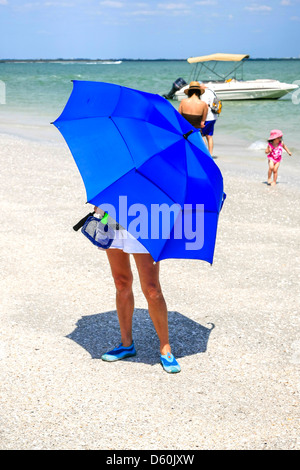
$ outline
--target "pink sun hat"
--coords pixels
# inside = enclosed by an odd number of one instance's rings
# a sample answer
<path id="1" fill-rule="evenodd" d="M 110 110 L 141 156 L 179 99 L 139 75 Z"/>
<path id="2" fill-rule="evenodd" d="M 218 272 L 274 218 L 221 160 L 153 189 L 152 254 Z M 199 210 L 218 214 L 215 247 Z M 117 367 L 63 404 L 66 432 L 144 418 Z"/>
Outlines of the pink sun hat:
<path id="1" fill-rule="evenodd" d="M 269 139 L 267 140 L 269 141 L 273 140 L 277 138 L 279 138 L 283 136 L 283 134 L 281 130 L 273 129 L 275 130 L 271 130 Z"/>

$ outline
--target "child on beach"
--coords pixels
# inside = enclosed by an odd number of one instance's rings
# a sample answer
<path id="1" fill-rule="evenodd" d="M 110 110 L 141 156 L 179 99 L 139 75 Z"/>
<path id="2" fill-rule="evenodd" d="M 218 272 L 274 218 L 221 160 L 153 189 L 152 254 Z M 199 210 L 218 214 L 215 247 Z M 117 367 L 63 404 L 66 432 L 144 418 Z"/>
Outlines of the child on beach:
<path id="1" fill-rule="evenodd" d="M 270 132 L 270 136 L 268 140 L 268 145 L 265 151 L 267 155 L 269 164 L 268 175 L 268 182 L 267 180 L 268 185 L 276 185 L 277 178 L 278 174 L 278 170 L 282 156 L 282 152 L 283 148 L 291 157 L 292 154 L 286 146 L 282 141 L 283 133 L 279 130 L 273 130 Z M 273 172 L 273 182 L 271 179 Z"/>

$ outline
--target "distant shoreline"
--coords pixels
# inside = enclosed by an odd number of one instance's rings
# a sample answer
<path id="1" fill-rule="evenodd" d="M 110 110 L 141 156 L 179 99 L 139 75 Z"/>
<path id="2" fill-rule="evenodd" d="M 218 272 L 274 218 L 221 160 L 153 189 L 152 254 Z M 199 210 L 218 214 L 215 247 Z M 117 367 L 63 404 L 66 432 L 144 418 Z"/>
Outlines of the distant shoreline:
<path id="1" fill-rule="evenodd" d="M 100 63 L 109 62 L 113 63 L 118 62 L 159 62 L 157 61 L 166 62 L 174 61 L 181 62 L 186 62 L 187 59 L 132 59 L 128 58 L 112 59 L 86 59 L 82 58 L 70 59 L 65 59 L 59 58 L 57 59 L 0 59 L 0 63 Z M 300 58 L 295 58 L 291 57 L 289 58 L 250 58 L 247 60 L 254 61 L 299 61 Z"/>

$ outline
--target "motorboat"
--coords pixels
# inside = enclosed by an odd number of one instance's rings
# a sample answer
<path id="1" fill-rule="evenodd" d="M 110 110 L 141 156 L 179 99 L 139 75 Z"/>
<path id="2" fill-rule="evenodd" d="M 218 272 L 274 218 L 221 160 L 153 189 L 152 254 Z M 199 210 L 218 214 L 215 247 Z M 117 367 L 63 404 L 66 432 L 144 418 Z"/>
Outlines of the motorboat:
<path id="1" fill-rule="evenodd" d="M 220 100 L 228 101 L 231 100 L 246 100 L 269 99 L 278 99 L 290 92 L 297 89 L 299 85 L 283 83 L 274 79 L 265 79 L 243 80 L 243 62 L 248 59 L 250 55 L 217 53 L 209 55 L 197 57 L 192 57 L 186 60 L 190 63 L 195 65 L 191 80 L 199 82 L 215 92 Z M 172 88 L 168 94 L 162 95 L 166 98 L 180 101 L 188 96 L 184 92 L 188 85 L 183 78 L 179 78 L 173 84 Z M 221 75 L 216 70 L 217 62 L 234 62 L 234 68 L 228 73 Z M 208 70 L 216 76 L 216 80 L 202 81 L 197 80 L 203 73 L 203 68 Z M 242 79 L 237 79 L 237 71 L 242 72 Z"/>

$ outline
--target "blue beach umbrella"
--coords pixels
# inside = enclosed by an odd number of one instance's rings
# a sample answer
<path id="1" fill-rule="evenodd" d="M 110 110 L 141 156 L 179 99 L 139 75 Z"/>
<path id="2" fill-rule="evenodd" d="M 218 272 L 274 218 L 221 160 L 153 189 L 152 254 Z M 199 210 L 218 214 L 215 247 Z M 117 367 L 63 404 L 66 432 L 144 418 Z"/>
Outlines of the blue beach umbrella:
<path id="1" fill-rule="evenodd" d="M 157 95 L 107 83 L 83 81 L 73 81 L 73 91 L 60 117 L 53 123 L 60 131 L 67 143 L 77 165 L 85 186 L 88 203 L 101 207 L 108 204 L 116 211 L 111 215 L 127 230 L 145 246 L 155 261 L 170 258 L 180 258 L 199 259 L 212 263 L 219 215 L 225 197 L 221 172 L 211 157 L 198 130 L 186 121 L 168 101 Z"/>

